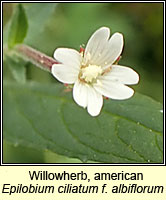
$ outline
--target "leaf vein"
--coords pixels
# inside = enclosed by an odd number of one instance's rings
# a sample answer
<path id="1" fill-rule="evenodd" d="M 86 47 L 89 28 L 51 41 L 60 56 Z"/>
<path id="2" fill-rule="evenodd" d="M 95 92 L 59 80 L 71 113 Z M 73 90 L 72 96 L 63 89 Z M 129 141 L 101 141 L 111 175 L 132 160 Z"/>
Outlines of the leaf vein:
<path id="1" fill-rule="evenodd" d="M 139 152 L 134 149 L 132 145 L 129 144 L 120 137 L 118 133 L 118 124 L 119 118 L 117 121 L 116 119 L 115 126 L 115 134 L 119 140 L 120 141 L 128 147 L 128 149 L 132 150 L 133 152 L 134 153 L 135 153 L 142 159 L 146 162 L 148 162 L 147 158 L 146 160 L 144 156 L 139 153 Z"/>
<path id="2" fill-rule="evenodd" d="M 155 142 L 156 146 L 161 153 L 163 153 L 163 152 L 160 147 L 157 140 L 157 136 L 155 136 Z"/>
<path id="3" fill-rule="evenodd" d="M 124 116 L 109 112 L 110 111 L 104 110 L 103 109 L 104 112 L 112 116 L 115 116 L 121 119 L 123 119 L 127 121 L 131 122 L 137 125 L 138 125 L 136 121 L 129 119 L 125 117 Z M 144 127 L 144 128 L 149 130 L 150 129 L 156 134 L 162 136 L 162 133 L 155 130 L 146 126 L 143 124 L 139 122 L 139 125 L 143 127 Z"/>
<path id="4" fill-rule="evenodd" d="M 61 109 L 62 113 L 61 111 L 62 115 L 61 113 L 62 120 L 66 129 L 71 136 L 78 142 L 86 147 L 87 147 L 96 152 L 102 154 L 112 155 L 116 157 L 125 159 L 131 161 L 136 161 L 137 163 L 137 160 L 122 156 L 116 154 L 111 152 L 100 151 L 97 149 L 79 140 L 72 132 L 66 123 L 64 117 L 63 112 L 63 108 L 64 104 L 62 104 Z"/>

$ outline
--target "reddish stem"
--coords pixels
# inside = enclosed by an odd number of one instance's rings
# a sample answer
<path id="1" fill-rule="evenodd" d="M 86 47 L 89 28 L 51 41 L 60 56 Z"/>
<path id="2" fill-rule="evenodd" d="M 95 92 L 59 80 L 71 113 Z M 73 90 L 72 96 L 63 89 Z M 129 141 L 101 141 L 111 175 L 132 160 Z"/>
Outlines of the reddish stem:
<path id="1" fill-rule="evenodd" d="M 42 53 L 41 52 L 34 49 L 26 45 L 22 44 L 23 45 L 18 45 L 16 48 L 19 53 L 20 53 L 33 63 L 42 68 L 46 69 L 47 71 L 51 71 L 52 65 L 54 64 L 58 64 L 58 61 Z"/>

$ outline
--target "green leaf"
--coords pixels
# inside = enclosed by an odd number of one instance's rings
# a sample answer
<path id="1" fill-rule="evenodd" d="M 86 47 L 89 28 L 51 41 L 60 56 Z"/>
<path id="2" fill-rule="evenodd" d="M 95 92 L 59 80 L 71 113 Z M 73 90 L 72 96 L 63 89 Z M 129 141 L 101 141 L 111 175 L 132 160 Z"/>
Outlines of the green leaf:
<path id="1" fill-rule="evenodd" d="M 47 149 L 53 152 L 70 157 L 78 158 L 83 161 L 91 160 L 99 162 L 110 163 L 161 163 L 163 158 L 163 122 L 162 105 L 150 98 L 136 93 L 133 98 L 123 101 L 108 100 L 104 102 L 104 107 L 101 113 L 98 117 L 91 117 L 85 110 L 74 103 L 72 99 L 72 94 L 64 92 L 63 85 L 51 84 L 27 83 L 23 85 L 11 82 L 4 82 L 4 118 L 3 122 L 4 128 L 4 138 L 14 144 L 18 144 L 33 148 L 45 150 Z"/>
<path id="2" fill-rule="evenodd" d="M 3 143 L 3 162 L 6 163 L 40 163 L 44 162 L 44 157 L 43 152 L 35 150 L 31 148 L 24 147 L 15 145 L 16 146 L 11 145 L 11 144 L 4 140 Z"/>
<path id="3" fill-rule="evenodd" d="M 15 47 L 13 46 L 19 43 L 22 43 L 26 35 L 28 27 L 28 24 L 24 9 L 22 5 L 20 4 L 18 4 L 13 15 L 9 30 L 8 39 L 8 47 L 10 48 Z"/>
<path id="4" fill-rule="evenodd" d="M 43 32 L 46 27 L 46 25 L 49 21 L 50 18 L 53 14 L 57 5 L 57 3 L 32 3 L 34 4 L 30 4 L 27 8 L 26 6 L 26 11 L 29 24 L 29 27 L 27 36 L 25 40 L 25 43 L 29 44 L 34 46 L 37 42 L 37 44 L 43 41 L 43 36 L 44 37 L 44 41 L 47 40 L 47 36 L 46 38 L 45 35 L 43 35 Z M 45 44 L 46 46 L 46 41 Z"/>
<path id="5" fill-rule="evenodd" d="M 16 81 L 21 83 L 25 83 L 26 79 L 26 66 L 25 68 L 26 62 L 13 55 L 13 56 L 6 55 L 5 57 L 5 61 L 11 72 L 13 76 Z"/>

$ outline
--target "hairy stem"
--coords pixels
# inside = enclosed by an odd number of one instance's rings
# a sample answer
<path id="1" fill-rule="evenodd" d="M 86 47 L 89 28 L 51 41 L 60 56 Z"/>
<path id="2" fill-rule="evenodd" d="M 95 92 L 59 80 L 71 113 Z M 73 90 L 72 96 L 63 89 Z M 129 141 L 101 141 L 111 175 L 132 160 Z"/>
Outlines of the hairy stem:
<path id="1" fill-rule="evenodd" d="M 41 52 L 34 49 L 33 48 L 23 44 L 19 45 L 16 46 L 16 51 L 23 56 L 24 59 L 29 61 L 36 65 L 37 66 L 41 68 L 50 72 L 53 64 L 58 64 L 58 61 L 54 59 L 53 58 L 48 56 L 43 53 L 41 53 Z"/>

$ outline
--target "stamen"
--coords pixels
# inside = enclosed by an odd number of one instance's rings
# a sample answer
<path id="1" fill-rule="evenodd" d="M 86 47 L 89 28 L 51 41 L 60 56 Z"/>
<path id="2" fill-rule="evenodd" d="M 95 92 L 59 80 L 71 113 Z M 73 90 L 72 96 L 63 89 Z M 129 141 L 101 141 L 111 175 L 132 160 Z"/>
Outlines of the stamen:
<path id="1" fill-rule="evenodd" d="M 103 96 L 103 99 L 108 100 L 110 98 Z"/>
<path id="2" fill-rule="evenodd" d="M 120 55 L 115 62 L 114 64 L 118 64 L 119 60 L 120 62 L 121 57 Z"/>
<path id="3" fill-rule="evenodd" d="M 85 49 L 82 47 L 80 47 L 80 51 L 78 52 L 83 53 L 84 53 Z"/>
<path id="4" fill-rule="evenodd" d="M 96 81 L 97 77 L 102 74 L 102 70 L 101 66 L 93 65 L 88 65 L 88 66 L 81 69 L 80 79 L 82 79 L 86 81 L 84 82 L 91 83 L 94 81 Z"/>
<path id="5" fill-rule="evenodd" d="M 111 67 L 109 67 L 105 69 L 102 74 L 103 75 L 111 71 Z"/>

